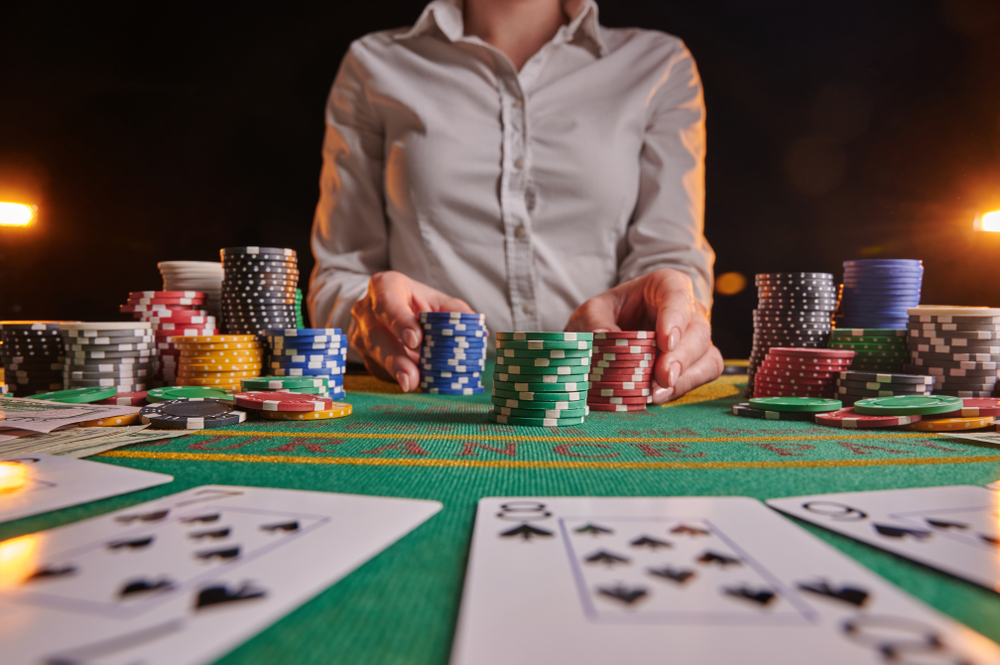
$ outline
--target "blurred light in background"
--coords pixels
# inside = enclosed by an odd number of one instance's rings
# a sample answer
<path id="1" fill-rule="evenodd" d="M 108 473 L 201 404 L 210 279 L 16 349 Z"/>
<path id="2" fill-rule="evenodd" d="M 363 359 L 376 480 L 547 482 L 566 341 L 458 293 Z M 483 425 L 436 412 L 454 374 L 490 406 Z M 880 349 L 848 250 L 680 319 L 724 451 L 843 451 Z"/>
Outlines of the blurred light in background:
<path id="1" fill-rule="evenodd" d="M 25 204 L 10 202 L 0 202 L 0 226 L 9 227 L 28 227 L 34 219 L 38 207 Z"/>
<path id="2" fill-rule="evenodd" d="M 735 295 L 743 291 L 747 285 L 747 280 L 745 276 L 737 272 L 728 272 L 716 277 L 715 288 L 716 293 L 723 295 Z"/>
<path id="3" fill-rule="evenodd" d="M 1000 232 L 1000 210 L 987 212 L 976 218 L 974 228 L 979 231 L 996 232 Z"/>

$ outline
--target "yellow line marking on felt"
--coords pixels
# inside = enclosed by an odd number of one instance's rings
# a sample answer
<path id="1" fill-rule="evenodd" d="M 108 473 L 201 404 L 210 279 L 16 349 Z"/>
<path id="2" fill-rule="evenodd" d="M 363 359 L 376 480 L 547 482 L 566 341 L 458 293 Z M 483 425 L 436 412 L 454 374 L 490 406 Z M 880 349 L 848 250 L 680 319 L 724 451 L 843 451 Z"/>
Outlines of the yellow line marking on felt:
<path id="1" fill-rule="evenodd" d="M 879 466 L 932 465 L 1000 462 L 1000 455 L 965 457 L 870 459 L 862 460 L 802 460 L 751 462 L 584 462 L 569 461 L 463 460 L 434 459 L 280 456 L 196 453 L 178 453 L 117 450 L 104 453 L 99 456 L 107 457 L 185 461 L 210 461 L 325 465 L 398 466 L 478 468 L 523 468 L 636 470 L 675 469 L 755 469 L 778 468 L 833 468 Z"/>

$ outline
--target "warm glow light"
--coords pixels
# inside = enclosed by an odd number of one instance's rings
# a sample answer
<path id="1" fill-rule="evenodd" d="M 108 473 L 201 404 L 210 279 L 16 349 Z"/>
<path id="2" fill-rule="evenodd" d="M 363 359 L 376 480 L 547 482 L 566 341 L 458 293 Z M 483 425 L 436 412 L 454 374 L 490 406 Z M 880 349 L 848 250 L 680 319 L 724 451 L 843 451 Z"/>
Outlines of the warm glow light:
<path id="1" fill-rule="evenodd" d="M 0 462 L 0 493 L 14 492 L 24 487 L 28 481 L 27 467 L 22 464 L 14 462 Z"/>
<path id="2" fill-rule="evenodd" d="M 734 295 L 740 293 L 746 288 L 747 280 L 745 276 L 737 272 L 728 272 L 716 277 L 715 291 L 722 295 Z"/>
<path id="3" fill-rule="evenodd" d="M 16 586 L 20 584 L 37 569 L 37 563 L 39 539 L 38 535 L 27 535 L 5 541 L 0 543 L 0 589 Z"/>
<path id="4" fill-rule="evenodd" d="M 18 203 L 8 202 L 0 202 L 0 226 L 23 227 L 29 226 L 34 219 L 37 208 L 34 206 Z"/>
<path id="5" fill-rule="evenodd" d="M 977 230 L 992 232 L 1000 232 L 1000 210 L 984 213 L 978 218 L 977 218 L 975 226 Z"/>

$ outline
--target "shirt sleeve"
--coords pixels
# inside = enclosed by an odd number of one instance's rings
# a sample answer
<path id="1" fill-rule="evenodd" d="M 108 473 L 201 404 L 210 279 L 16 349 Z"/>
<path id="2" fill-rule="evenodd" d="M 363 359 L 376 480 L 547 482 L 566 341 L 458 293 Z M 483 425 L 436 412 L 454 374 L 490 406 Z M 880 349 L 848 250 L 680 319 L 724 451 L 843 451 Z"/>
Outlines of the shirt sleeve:
<path id="1" fill-rule="evenodd" d="M 628 250 L 619 267 L 618 283 L 638 277 L 661 268 L 673 268 L 686 274 L 692 279 L 695 297 L 709 309 L 712 303 L 714 253 L 704 235 L 705 161 L 705 110 L 701 81 L 693 57 L 682 43 L 666 59 L 662 75 L 647 97 L 648 119 L 640 160 L 639 196 L 627 234 Z"/>
<path id="2" fill-rule="evenodd" d="M 361 47 L 356 41 L 344 58 L 333 85 L 326 108 L 326 129 L 322 153 L 319 201 L 315 213 L 311 241 L 315 264 L 311 277 L 307 301 L 313 325 L 346 329 L 350 321 L 350 309 L 365 293 L 372 273 L 388 269 L 387 228 L 383 194 L 384 130 L 368 100 L 366 85 L 367 74 L 359 54 Z"/>

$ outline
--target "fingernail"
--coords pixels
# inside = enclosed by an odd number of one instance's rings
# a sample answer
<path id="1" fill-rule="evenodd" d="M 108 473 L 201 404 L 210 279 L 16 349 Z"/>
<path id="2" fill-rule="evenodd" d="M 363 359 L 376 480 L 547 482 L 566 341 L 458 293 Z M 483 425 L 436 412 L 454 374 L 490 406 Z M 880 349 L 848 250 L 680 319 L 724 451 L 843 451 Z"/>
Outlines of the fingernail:
<path id="1" fill-rule="evenodd" d="M 670 397 L 675 390 L 672 388 L 668 388 L 656 387 L 652 393 L 652 399 L 654 403 L 659 404 L 661 403 Z"/>
<path id="2" fill-rule="evenodd" d="M 670 367 L 668 378 L 668 386 L 670 387 L 674 386 L 679 376 L 680 371 L 680 367 L 679 363 L 673 363 Z"/>
<path id="3" fill-rule="evenodd" d="M 397 381 L 399 384 L 403 392 L 409 392 L 410 387 L 409 386 L 410 381 L 409 380 L 408 374 L 404 372 L 399 372 L 396 376 Z"/>
<path id="4" fill-rule="evenodd" d="M 419 339 L 417 334 L 414 330 L 410 329 L 406 329 L 403 333 L 403 340 L 407 347 L 412 349 L 416 349 L 419 344 Z"/>
<path id="5" fill-rule="evenodd" d="M 680 334 L 678 330 L 674 329 L 668 336 L 668 352 L 673 352 L 676 348 L 679 341 Z"/>

